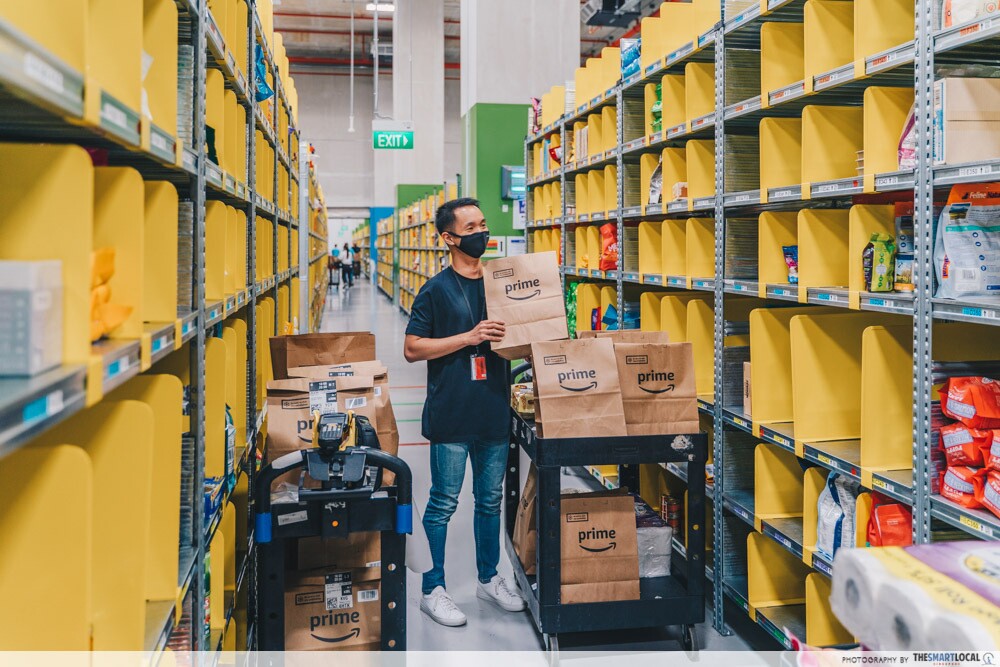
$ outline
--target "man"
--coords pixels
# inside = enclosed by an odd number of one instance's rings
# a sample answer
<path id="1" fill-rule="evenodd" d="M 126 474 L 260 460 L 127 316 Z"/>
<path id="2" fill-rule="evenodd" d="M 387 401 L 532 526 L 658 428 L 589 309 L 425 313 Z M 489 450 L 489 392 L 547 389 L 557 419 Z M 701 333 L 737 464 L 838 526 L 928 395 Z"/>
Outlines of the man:
<path id="1" fill-rule="evenodd" d="M 361 249 L 355 240 L 351 248 L 354 258 L 354 278 L 360 278 L 361 272 Z"/>
<path id="2" fill-rule="evenodd" d="M 342 250 L 342 280 L 348 288 L 353 287 L 353 268 L 354 258 L 350 249 L 347 243 L 345 243 Z"/>
<path id="3" fill-rule="evenodd" d="M 423 576 L 421 610 L 443 626 L 464 626 L 466 617 L 446 591 L 444 566 L 447 525 L 457 506 L 465 475 L 467 457 L 471 459 L 475 505 L 474 532 L 478 577 L 477 596 L 511 612 L 524 610 L 524 602 L 497 573 L 500 550 L 500 511 L 509 437 L 509 365 L 491 350 L 489 343 L 501 341 L 505 334 L 505 323 L 487 319 L 481 258 L 489 240 L 488 227 L 476 199 L 464 198 L 444 203 L 437 211 L 435 225 L 450 251 L 451 265 L 424 284 L 414 302 L 404 344 L 404 355 L 408 362 L 428 361 L 427 398 L 423 409 L 422 433 L 430 442 L 431 491 L 423 522 L 431 550 L 433 568 Z"/>

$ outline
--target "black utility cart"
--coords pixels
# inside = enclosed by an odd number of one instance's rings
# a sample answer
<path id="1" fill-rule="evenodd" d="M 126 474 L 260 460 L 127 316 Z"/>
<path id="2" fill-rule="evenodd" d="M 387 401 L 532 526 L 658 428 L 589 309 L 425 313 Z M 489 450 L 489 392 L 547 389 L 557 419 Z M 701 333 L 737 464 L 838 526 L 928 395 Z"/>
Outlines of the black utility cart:
<path id="1" fill-rule="evenodd" d="M 381 532 L 381 649 L 387 651 L 406 651 L 406 592 L 405 535 L 412 532 L 412 478 L 410 468 L 400 459 L 373 447 L 324 448 L 321 440 L 319 448 L 291 453 L 276 460 L 262 470 L 255 493 L 255 536 L 259 551 L 260 590 L 258 628 L 258 642 L 260 651 L 283 651 L 285 634 L 284 604 L 286 560 L 296 545 L 297 538 L 322 536 L 336 538 L 359 532 Z M 271 486 L 279 476 L 304 467 L 312 479 L 321 482 L 321 489 L 299 488 L 297 502 L 271 503 Z M 395 486 L 381 486 L 382 469 L 395 472 Z"/>
<path id="2" fill-rule="evenodd" d="M 511 440 L 506 477 L 506 547 L 518 582 L 536 626 L 543 635 L 547 650 L 558 651 L 558 634 L 657 627 L 678 625 L 683 627 L 682 644 L 686 650 L 697 650 L 694 625 L 703 622 L 705 613 L 704 576 L 705 542 L 705 470 L 708 438 L 706 434 L 568 439 L 544 439 L 536 437 L 534 426 L 512 410 Z M 561 493 L 560 480 L 562 468 L 592 465 L 620 465 L 620 487 L 639 492 L 639 463 L 686 463 L 688 467 L 688 574 L 684 585 L 674 576 L 640 579 L 640 600 L 571 604 L 562 604 L 560 600 L 561 574 L 560 539 Z M 526 575 L 513 546 L 515 521 L 520 500 L 519 452 L 522 448 L 537 467 L 537 575 Z"/>

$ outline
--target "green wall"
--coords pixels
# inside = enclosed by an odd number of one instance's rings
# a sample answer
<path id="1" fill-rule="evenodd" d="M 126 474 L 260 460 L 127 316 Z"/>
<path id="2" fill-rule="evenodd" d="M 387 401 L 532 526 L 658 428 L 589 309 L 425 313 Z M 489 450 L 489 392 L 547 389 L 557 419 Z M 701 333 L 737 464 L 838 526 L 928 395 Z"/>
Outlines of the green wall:
<path id="1" fill-rule="evenodd" d="M 400 184 L 396 186 L 397 196 L 397 210 L 405 207 L 429 195 L 442 188 L 442 183 L 430 185 L 406 184 Z"/>
<path id="2" fill-rule="evenodd" d="M 464 149 L 468 174 L 464 173 L 466 195 L 479 199 L 493 236 L 512 236 L 518 234 L 513 229 L 513 205 L 511 200 L 501 200 L 501 165 L 524 165 L 524 139 L 526 134 L 528 105 L 479 103 L 473 106 L 463 118 L 466 142 Z M 508 206 L 505 213 L 502 209 L 503 205 Z"/>

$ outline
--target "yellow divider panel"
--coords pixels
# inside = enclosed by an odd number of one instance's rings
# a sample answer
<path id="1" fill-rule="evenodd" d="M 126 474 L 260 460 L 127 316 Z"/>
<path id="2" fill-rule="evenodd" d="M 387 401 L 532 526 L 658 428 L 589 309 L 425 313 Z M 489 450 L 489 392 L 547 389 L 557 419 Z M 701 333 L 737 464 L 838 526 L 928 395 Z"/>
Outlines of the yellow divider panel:
<path id="1" fill-rule="evenodd" d="M 811 81 L 813 77 L 848 64 L 854 61 L 854 3 L 837 0 L 807 0 L 804 7 L 804 73 L 806 78 Z"/>
<path id="2" fill-rule="evenodd" d="M 145 322 L 171 322 L 177 318 L 177 280 L 164 279 L 177 271 L 178 197 L 177 191 L 171 183 L 158 181 L 144 183 L 145 193 L 144 215 L 142 307 L 141 319 Z"/>
<path id="3" fill-rule="evenodd" d="M 661 230 L 663 226 L 661 222 L 644 221 L 639 224 L 638 231 L 638 270 L 640 274 L 663 275 L 663 246 Z"/>
<path id="4" fill-rule="evenodd" d="M 117 402 L 105 401 L 79 413 L 39 436 L 38 444 L 55 445 L 71 442 L 80 446 L 91 459 L 94 478 L 93 519 L 93 651 L 142 650 L 145 637 L 145 611 L 151 503 L 151 487 L 154 439 L 154 411 L 147 403 L 131 400 Z M 176 541 L 171 553 L 176 555 Z"/>
<path id="5" fill-rule="evenodd" d="M 893 316 L 867 313 L 844 313 L 831 315 L 800 315 L 792 318 L 790 329 L 792 360 L 792 393 L 796 440 L 806 442 L 851 439 L 861 438 L 861 402 L 860 397 L 862 332 L 868 327 L 894 323 Z"/>
<path id="6" fill-rule="evenodd" d="M 645 129 L 645 135 L 648 136 L 654 134 L 652 126 L 653 122 L 652 107 L 656 100 L 656 83 L 650 83 L 645 85 L 643 90 L 644 94 L 644 107 Z M 662 119 L 662 111 L 661 113 L 661 121 Z M 643 158 L 648 157 L 644 155 Z"/>
<path id="7" fill-rule="evenodd" d="M 804 183 L 813 183 L 857 176 L 857 152 L 863 150 L 863 109 L 855 107 L 811 106 L 803 108 L 802 139 L 802 178 Z M 834 2 L 830 4 L 850 5 L 850 2 Z"/>
<path id="8" fill-rule="evenodd" d="M 143 235 L 144 185 L 140 173 L 131 167 L 99 167 L 95 169 L 94 220 L 94 248 L 114 247 L 115 252 L 114 273 L 108 284 L 111 291 L 111 303 L 128 306 L 133 309 L 124 322 L 109 334 L 114 338 L 139 338 L 143 332 Z"/>
<path id="9" fill-rule="evenodd" d="M 601 287 L 600 314 L 600 318 L 603 318 L 609 307 L 614 305 L 617 309 L 617 292 L 614 287 L 606 286 Z M 602 322 L 599 326 L 599 330 L 604 330 L 608 327 Z"/>
<path id="10" fill-rule="evenodd" d="M 284 326 L 289 320 L 289 303 L 288 285 L 282 285 L 278 288 L 277 295 L 277 299 L 278 321 L 280 326 Z"/>
<path id="11" fill-rule="evenodd" d="M 696 390 L 699 395 L 710 394 L 714 392 L 714 316 L 713 303 L 707 300 L 693 299 L 687 303 L 687 339 L 691 342 L 694 359 Z"/>
<path id="12" fill-rule="evenodd" d="M 600 259 L 602 248 L 599 226 L 593 225 L 585 227 L 585 233 L 587 252 L 589 257 L 590 267 L 591 270 L 599 270 L 600 266 Z"/>
<path id="13" fill-rule="evenodd" d="M 34 3 L 12 0 L 3 4 L 4 19 L 16 28 L 43 46 L 82 76 L 85 68 L 86 39 L 88 0 L 67 0 L 57 3 Z"/>
<path id="14" fill-rule="evenodd" d="M 849 212 L 841 210 L 827 210 L 805 209 L 798 213 L 799 301 L 805 303 L 808 287 L 847 287 L 849 275 L 848 235 Z"/>
<path id="15" fill-rule="evenodd" d="M 864 329 L 862 341 L 861 386 L 860 463 L 862 467 L 888 470 L 911 469 L 913 453 L 912 418 L 913 403 L 912 392 L 913 387 L 912 326 L 902 325 L 875 326 Z"/>
<path id="16" fill-rule="evenodd" d="M 664 220 L 661 227 L 661 250 L 663 274 L 671 276 L 689 276 L 687 260 L 687 222 L 683 220 Z"/>
<path id="17" fill-rule="evenodd" d="M 237 512 L 233 503 L 229 501 L 224 509 L 219 529 L 225 537 L 225 559 L 223 564 L 224 570 L 224 590 L 228 592 L 235 592 L 236 586 L 236 544 L 236 526 Z"/>
<path id="18" fill-rule="evenodd" d="M 177 119 L 177 89 L 178 13 L 176 4 L 170 0 L 143 0 L 143 20 L 142 49 L 152 57 L 152 62 L 143 83 L 143 87 L 147 94 L 149 107 L 153 123 L 170 135 L 176 137 Z"/>
<path id="19" fill-rule="evenodd" d="M 669 74 L 663 76 L 661 80 L 661 103 L 662 111 L 661 115 L 663 132 L 686 122 L 687 118 L 686 93 L 686 83 L 684 74 Z"/>
<path id="20" fill-rule="evenodd" d="M 754 454 L 754 507 L 756 516 L 764 520 L 778 518 L 790 518 L 803 516 L 804 491 L 803 473 L 798 459 L 793 453 L 766 443 L 762 443 L 756 446 Z"/>
<path id="21" fill-rule="evenodd" d="M 93 582 L 94 479 L 90 457 L 80 448 L 65 443 L 46 446 L 36 445 L 20 449 L 6 456 L 0 469 L 0 497 L 4 510 L 0 515 L 0 531 L 5 536 L 0 548 L 0 594 L 4 602 L 0 606 L 0 651 L 88 651 L 91 644 Z M 53 629 L 53 602 L 57 602 L 59 628 Z M 176 533 L 173 550 L 176 555 Z"/>
<path id="22" fill-rule="evenodd" d="M 760 33 L 761 47 L 761 90 L 762 100 L 766 105 L 769 93 L 804 79 L 804 25 L 799 23 L 766 22 L 761 25 Z"/>
<path id="23" fill-rule="evenodd" d="M 238 216 L 235 208 L 227 205 L 225 209 L 226 217 L 226 243 L 224 249 L 224 274 L 223 291 L 226 296 L 236 293 L 236 278 L 238 271 L 238 249 L 236 241 L 239 236 L 238 223 Z"/>
<path id="24" fill-rule="evenodd" d="M 764 118 L 760 124 L 760 186 L 763 195 L 769 188 L 800 185 L 803 181 L 802 174 L 802 120 L 798 118 Z M 778 24 L 766 23 L 765 26 Z"/>
<path id="25" fill-rule="evenodd" d="M 698 295 L 694 293 L 686 293 L 682 292 L 660 295 L 660 325 L 659 330 L 668 332 L 670 342 L 689 342 L 688 331 L 688 302 L 699 297 L 703 300 L 710 298 L 706 295 Z"/>
<path id="26" fill-rule="evenodd" d="M 205 237 L 205 296 L 207 302 L 225 299 L 226 294 L 226 260 L 227 234 L 229 223 L 227 207 L 222 201 L 207 201 L 206 206 L 205 224 L 206 228 Z"/>
<path id="27" fill-rule="evenodd" d="M 816 550 L 818 539 L 818 501 L 830 473 L 827 469 L 817 466 L 806 469 L 803 476 L 803 505 L 802 509 L 803 523 L 803 560 L 805 564 L 811 565 L 812 555 Z"/>
<path id="28" fill-rule="evenodd" d="M 605 140 L 602 133 L 602 117 L 600 113 L 593 113 L 588 116 L 588 149 L 590 157 L 604 153 Z"/>
<path id="29" fill-rule="evenodd" d="M 577 331 L 584 331 L 592 330 L 592 311 L 600 306 L 601 296 L 601 290 L 599 285 L 592 283 L 579 283 L 577 287 Z"/>
<path id="30" fill-rule="evenodd" d="M 86 72 L 88 97 L 97 91 L 92 84 L 111 95 L 133 111 L 139 112 L 141 107 L 141 65 L 143 49 L 143 8 L 140 2 L 121 2 L 117 0 L 89 0 L 85 24 L 87 32 L 86 45 Z"/>
<path id="31" fill-rule="evenodd" d="M 692 278 L 709 278 L 714 276 L 714 259 L 715 255 L 714 240 L 714 220 L 710 218 L 688 218 L 686 224 L 685 240 L 686 244 L 686 261 L 687 275 Z"/>
<path id="32" fill-rule="evenodd" d="M 177 376 L 142 374 L 126 383 L 105 398 L 106 401 L 139 401 L 151 407 L 153 412 L 153 435 L 150 495 L 148 560 L 145 587 L 145 600 L 173 600 L 177 594 L 178 571 L 177 545 L 180 525 L 181 448 L 183 399 L 183 387 Z"/>
<path id="33" fill-rule="evenodd" d="M 798 214 L 793 212 L 768 212 L 761 213 L 758 220 L 758 271 L 759 291 L 761 296 L 766 295 L 766 284 L 788 283 L 788 268 L 784 258 L 783 246 L 797 245 L 798 221 Z"/>
<path id="34" fill-rule="evenodd" d="M 687 142 L 686 148 L 687 152 L 687 175 L 689 198 L 692 199 L 715 196 L 715 161 L 714 157 L 715 145 L 714 140 L 693 140 Z"/>
<path id="35" fill-rule="evenodd" d="M 206 95 L 205 99 L 206 111 L 206 125 L 214 129 L 215 133 L 215 146 L 220 168 L 225 169 L 227 164 L 225 133 L 225 123 L 226 119 L 224 79 L 222 71 L 208 67 L 206 71 Z M 258 149 L 264 137 L 258 131 Z M 262 171 L 258 169 L 258 182 Z M 258 163 L 262 155 L 258 152 Z"/>
<path id="36" fill-rule="evenodd" d="M 225 343 L 222 339 L 213 337 L 206 340 L 205 366 L 205 475 L 213 477 L 223 476 L 225 469 L 225 452 L 226 446 L 225 423 L 225 413 L 227 382 L 226 370 L 227 366 L 227 352 Z"/>
<path id="37" fill-rule="evenodd" d="M 618 208 L 617 203 L 617 167 L 614 165 L 607 165 L 604 170 L 604 183 L 603 210 L 610 213 L 610 215 L 614 215 L 614 211 Z"/>
<path id="38" fill-rule="evenodd" d="M 673 185 L 679 182 L 688 183 L 688 160 L 689 148 L 667 148 L 662 151 L 662 200 L 665 204 L 673 200 Z"/>
<path id="39" fill-rule="evenodd" d="M 757 532 L 751 532 L 747 538 L 748 592 L 748 602 L 755 609 L 777 606 L 803 604 L 805 600 L 805 578 L 812 571 L 771 539 Z"/>
<path id="40" fill-rule="evenodd" d="M 63 362 L 78 364 L 87 362 L 90 355 L 90 320 L 91 252 L 94 246 L 93 233 L 94 168 L 87 152 L 76 145 L 52 145 L 0 143 L 0 163 L 17 167 L 5 169 L 0 182 L 0 259 L 26 261 L 58 259 L 62 262 L 63 283 Z M 23 11 L 48 16 L 50 12 L 25 4 Z M 52 31 L 70 35 L 69 27 L 56 22 Z M 72 3 L 67 3 L 68 16 L 75 16 Z"/>
<path id="41" fill-rule="evenodd" d="M 642 331 L 661 331 L 661 303 L 663 294 L 658 292 L 643 292 L 640 296 L 640 326 Z"/>
<path id="42" fill-rule="evenodd" d="M 915 3 L 908 0 L 854 0 L 854 59 L 862 61 L 869 57 L 903 44 L 914 39 L 914 19 Z"/>
<path id="43" fill-rule="evenodd" d="M 863 252 L 870 240 L 872 233 L 882 233 L 891 236 L 895 236 L 895 220 L 894 205 L 855 205 L 850 209 L 849 216 L 848 253 L 848 285 L 855 303 L 852 307 L 857 307 L 859 297 L 855 293 L 865 290 L 863 263 Z"/>
<path id="44" fill-rule="evenodd" d="M 588 190 L 588 194 L 590 202 L 591 213 L 606 213 L 607 208 L 604 171 L 600 169 L 595 169 L 588 172 L 589 183 Z"/>
<path id="45" fill-rule="evenodd" d="M 875 175 L 899 170 L 898 151 L 901 132 L 914 101 L 914 90 L 907 88 L 869 87 L 864 92 L 864 150 L 865 190 L 872 193 L 875 189 Z"/>
<path id="46" fill-rule="evenodd" d="M 830 607 L 831 581 L 819 573 L 812 573 L 806 576 L 805 594 L 806 598 L 806 643 L 812 646 L 823 646 L 842 645 L 854 643 L 854 638 L 837 619 Z"/>
<path id="47" fill-rule="evenodd" d="M 209 594 L 210 624 L 211 630 L 222 630 L 225 626 L 225 581 L 226 537 L 222 531 L 218 530 L 215 534 L 208 548 L 210 560 L 210 589 Z"/>
<path id="48" fill-rule="evenodd" d="M 685 90 L 686 120 L 691 121 L 697 118 L 713 113 L 715 109 L 715 68 L 714 63 L 699 63 L 692 62 L 685 65 Z"/>
<path id="49" fill-rule="evenodd" d="M 614 149 L 617 144 L 617 110 L 615 106 L 606 106 L 601 111 L 600 117 L 601 121 L 601 134 L 603 145 L 602 151 L 606 151 Z M 614 85 L 614 79 L 613 81 L 604 87 L 610 87 Z M 620 77 L 620 67 L 618 71 Z"/>

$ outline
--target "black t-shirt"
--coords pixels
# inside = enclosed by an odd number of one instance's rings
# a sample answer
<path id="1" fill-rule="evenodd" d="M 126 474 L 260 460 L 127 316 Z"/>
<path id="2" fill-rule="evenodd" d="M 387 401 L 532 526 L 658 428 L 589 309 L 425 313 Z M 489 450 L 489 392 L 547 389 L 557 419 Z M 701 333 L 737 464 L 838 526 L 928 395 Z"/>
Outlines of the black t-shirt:
<path id="1" fill-rule="evenodd" d="M 469 346 L 442 358 L 428 361 L 427 396 L 423 411 L 422 435 L 433 443 L 467 442 L 474 440 L 505 440 L 509 434 L 509 364 L 489 349 L 489 343 L 485 342 L 476 347 Z M 413 304 L 406 334 L 427 338 L 441 339 L 468 332 L 485 318 L 486 312 L 483 279 L 471 280 L 463 277 L 449 267 L 429 280 L 420 290 Z M 479 382 L 472 379 L 471 356 L 482 353 L 486 358 L 487 379 Z"/>

